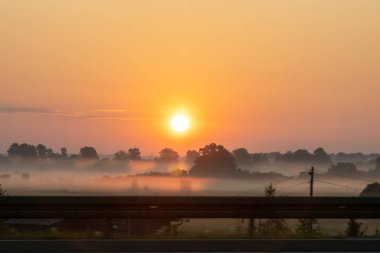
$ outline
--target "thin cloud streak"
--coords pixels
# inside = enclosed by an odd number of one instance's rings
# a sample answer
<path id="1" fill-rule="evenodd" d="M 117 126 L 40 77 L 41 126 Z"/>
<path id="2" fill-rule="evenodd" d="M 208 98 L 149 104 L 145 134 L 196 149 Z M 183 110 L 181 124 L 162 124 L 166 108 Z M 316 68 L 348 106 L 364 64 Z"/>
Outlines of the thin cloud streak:
<path id="1" fill-rule="evenodd" d="M 129 112 L 132 110 L 122 109 L 96 109 L 92 111 L 97 112 L 99 112 L 104 113 L 102 112 L 109 113 L 122 113 Z"/>
<path id="2" fill-rule="evenodd" d="M 90 112 L 75 112 L 65 111 L 58 109 L 41 108 L 25 107 L 0 107 L 0 114 L 38 114 L 50 116 L 54 116 L 77 119 L 92 120 L 130 120 L 134 121 L 139 120 L 143 120 L 147 119 L 135 113 L 131 116 L 131 110 L 119 109 L 97 109 Z"/>
<path id="3" fill-rule="evenodd" d="M 146 118 L 132 117 L 106 117 L 102 116 L 104 117 L 88 117 L 89 120 L 125 120 L 136 121 L 147 120 Z"/>
<path id="4" fill-rule="evenodd" d="M 61 111 L 57 109 L 36 108 L 21 107 L 0 107 L 0 113 L 4 113 L 4 114 L 8 113 L 12 114 L 13 113 L 25 113 L 42 114 L 57 114 L 61 113 Z"/>

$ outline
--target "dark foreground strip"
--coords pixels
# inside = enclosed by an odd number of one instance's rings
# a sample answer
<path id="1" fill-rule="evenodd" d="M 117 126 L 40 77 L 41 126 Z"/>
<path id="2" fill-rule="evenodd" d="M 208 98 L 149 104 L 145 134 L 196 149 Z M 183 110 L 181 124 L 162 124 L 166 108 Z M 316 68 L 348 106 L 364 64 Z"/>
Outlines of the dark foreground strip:
<path id="1" fill-rule="evenodd" d="M 0 198 L 0 218 L 114 218 L 230 218 L 364 218 L 373 219 L 380 218 L 380 198 L 348 197 L 261 197 L 201 197 L 193 196 L 181 197 L 177 196 L 133 197 L 116 197 L 112 196 L 104 197 L 16 197 L 11 197 Z"/>
<path id="2" fill-rule="evenodd" d="M 380 240 L 372 239 L 347 239 L 319 240 L 313 239 L 299 240 L 292 239 L 288 240 L 284 239 L 277 239 L 269 240 L 265 239 L 253 240 L 248 239 L 222 240 L 214 239 L 216 240 L 4 240 L 0 241 L 0 252 L 14 253 L 25 252 L 33 253 L 38 252 L 45 252 L 54 253 L 63 252 L 67 253 L 72 252 L 134 252 L 380 252 Z"/>

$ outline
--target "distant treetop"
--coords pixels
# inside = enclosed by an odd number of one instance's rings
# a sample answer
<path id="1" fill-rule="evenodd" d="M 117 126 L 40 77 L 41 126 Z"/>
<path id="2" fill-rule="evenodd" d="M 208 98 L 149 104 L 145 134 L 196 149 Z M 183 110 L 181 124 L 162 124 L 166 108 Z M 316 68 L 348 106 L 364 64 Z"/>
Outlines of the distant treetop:
<path id="1" fill-rule="evenodd" d="M 84 158 L 89 159 L 87 158 L 97 159 L 98 157 L 98 155 L 96 149 L 92 147 L 85 146 L 80 149 L 80 157 L 82 158 Z"/>
<path id="2" fill-rule="evenodd" d="M 199 150 L 200 156 L 196 158 L 194 162 L 194 166 L 190 169 L 189 174 L 192 176 L 219 177 L 227 177 L 236 176 L 241 173 L 237 168 L 233 155 L 226 149 L 222 145 L 218 145 L 214 143 L 212 143 Z"/>
<path id="3" fill-rule="evenodd" d="M 179 156 L 179 154 L 175 151 L 172 149 L 168 148 L 164 148 L 159 152 L 159 156 L 157 160 L 161 162 L 170 163 L 178 162 Z"/>

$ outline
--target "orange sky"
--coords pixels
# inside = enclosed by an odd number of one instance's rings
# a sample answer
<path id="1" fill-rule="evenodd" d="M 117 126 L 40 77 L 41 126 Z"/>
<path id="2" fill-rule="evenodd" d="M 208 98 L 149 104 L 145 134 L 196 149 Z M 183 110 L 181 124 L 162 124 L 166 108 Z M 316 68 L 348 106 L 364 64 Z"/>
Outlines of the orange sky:
<path id="1" fill-rule="evenodd" d="M 5 152 L 11 142 L 43 143 L 55 149 L 66 146 L 70 153 L 77 153 L 82 145 L 94 145 L 102 154 L 137 146 L 146 154 L 157 154 L 162 147 L 171 147 L 183 153 L 188 149 L 196 149 L 213 141 L 222 144 L 229 148 L 245 147 L 252 151 L 283 151 L 299 148 L 313 149 L 322 145 L 328 152 L 347 151 L 380 152 L 380 98 L 380 0 L 313 0 L 240 0 L 159 1 L 147 0 L 126 1 L 64 0 L 0 0 L 0 152 Z M 192 127 L 188 133 L 180 136 L 173 134 L 168 127 L 169 118 L 177 112 L 187 113 L 192 120 Z"/>

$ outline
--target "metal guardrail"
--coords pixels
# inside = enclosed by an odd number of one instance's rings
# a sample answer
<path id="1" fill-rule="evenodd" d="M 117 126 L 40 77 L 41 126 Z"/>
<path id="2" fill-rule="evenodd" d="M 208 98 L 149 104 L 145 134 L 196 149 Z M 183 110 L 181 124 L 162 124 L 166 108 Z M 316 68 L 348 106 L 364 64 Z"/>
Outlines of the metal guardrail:
<path id="1" fill-rule="evenodd" d="M 222 218 L 360 218 L 373 219 L 380 218 L 380 198 L 348 197 L 209 197 L 181 197 L 175 196 L 153 197 L 65 197 L 6 197 L 0 198 L 0 218 L 104 218 L 108 219 L 125 218 Z M 331 240 L 275 239 L 271 240 L 261 239 L 247 239 L 199 240 L 194 240 L 12 240 L 0 241 L 0 252 L 14 253 L 19 252 L 49 252 L 53 253 L 64 252 L 332 252 L 380 252 L 380 240 L 374 239 L 339 239 Z"/>
<path id="2" fill-rule="evenodd" d="M 116 197 L 112 196 L 102 197 L 23 197 L 6 197 L 0 198 L 0 218 L 364 218 L 371 219 L 380 218 L 380 198 L 366 197 L 247 197 L 180 197 L 176 196 L 134 197 Z"/>

